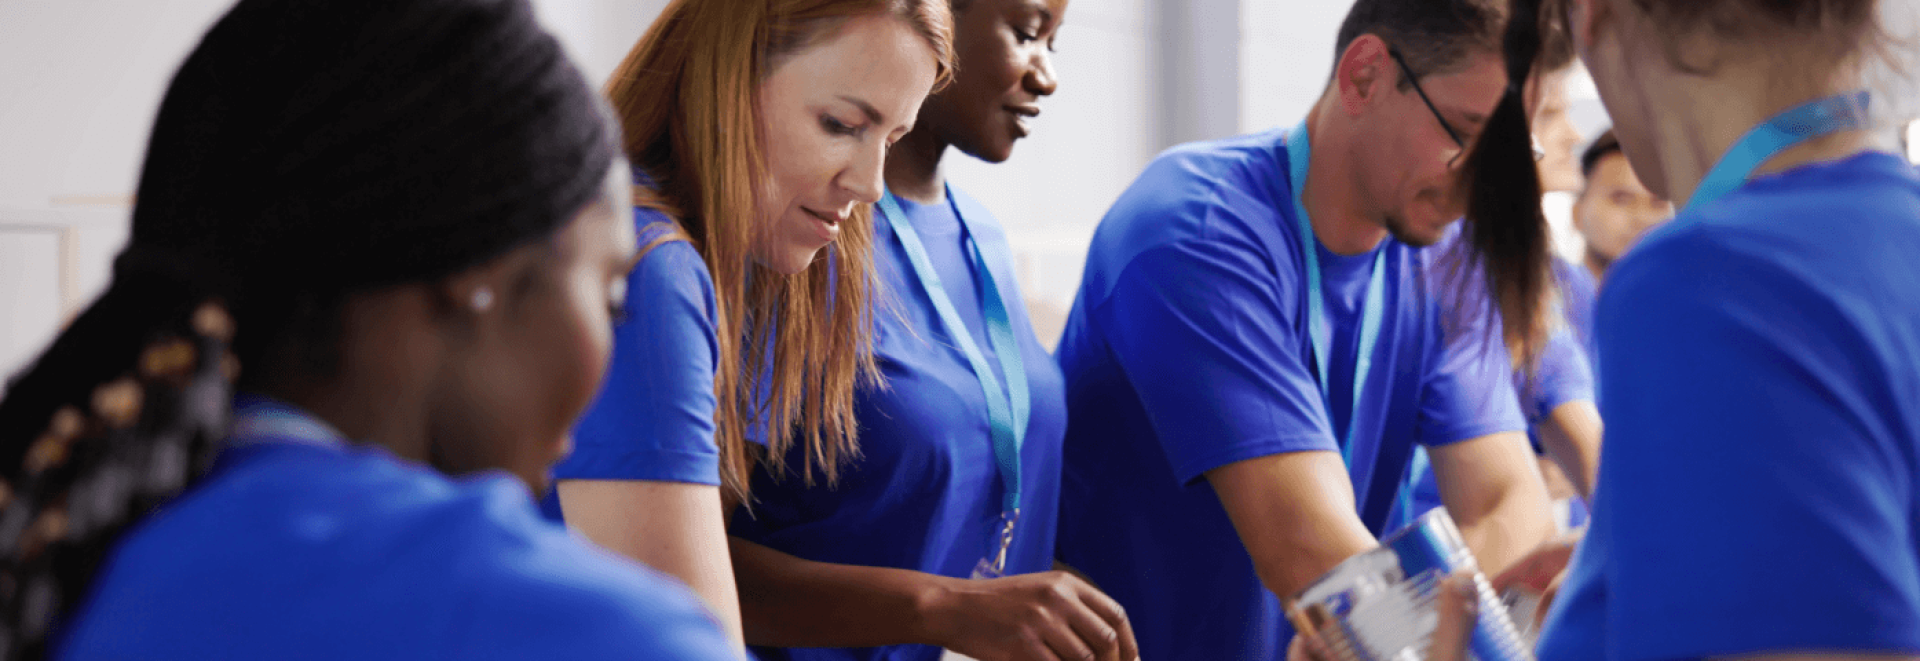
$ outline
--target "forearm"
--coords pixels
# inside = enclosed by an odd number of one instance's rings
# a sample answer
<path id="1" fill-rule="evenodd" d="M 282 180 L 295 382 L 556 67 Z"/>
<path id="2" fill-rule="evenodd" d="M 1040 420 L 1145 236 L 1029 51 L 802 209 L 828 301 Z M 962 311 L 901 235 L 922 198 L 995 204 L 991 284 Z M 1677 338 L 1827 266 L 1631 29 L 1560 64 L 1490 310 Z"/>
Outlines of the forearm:
<path id="1" fill-rule="evenodd" d="M 1555 530 L 1545 485 L 1524 434 L 1505 432 L 1432 448 L 1429 452 L 1443 501 L 1483 571 L 1495 575 L 1553 536 Z"/>
<path id="2" fill-rule="evenodd" d="M 1263 584 L 1282 599 L 1298 593 L 1340 562 L 1377 546 L 1377 542 L 1358 517 L 1343 460 L 1334 452 L 1298 452 L 1254 459 L 1214 469 L 1206 475 L 1231 518 Z"/>
<path id="3" fill-rule="evenodd" d="M 1557 464 L 1583 497 L 1591 499 L 1596 482 L 1603 425 L 1594 402 L 1579 400 L 1563 403 L 1551 411 L 1545 424 L 1541 425 L 1540 442 L 1547 455 Z"/>
<path id="4" fill-rule="evenodd" d="M 1320 527 L 1299 530 L 1289 535 L 1292 539 L 1279 553 L 1262 553 L 1254 555 L 1256 572 L 1265 586 L 1282 599 L 1298 594 L 1343 561 L 1378 547 L 1378 542 L 1355 515 L 1350 522 L 1331 517 Z"/>
<path id="5" fill-rule="evenodd" d="M 1464 512 L 1455 519 L 1464 540 L 1473 552 L 1482 571 L 1491 574 L 1497 574 L 1552 537 L 1555 532 L 1549 501 L 1544 487 L 1535 476 L 1533 484 L 1515 485 L 1496 497 L 1490 507 L 1477 511 Z"/>
<path id="6" fill-rule="evenodd" d="M 810 561 L 734 537 L 731 544 L 746 638 L 751 644 L 784 647 L 866 647 L 901 644 L 942 644 L 932 632 L 932 611 L 957 579 L 901 569 L 836 564 Z"/>

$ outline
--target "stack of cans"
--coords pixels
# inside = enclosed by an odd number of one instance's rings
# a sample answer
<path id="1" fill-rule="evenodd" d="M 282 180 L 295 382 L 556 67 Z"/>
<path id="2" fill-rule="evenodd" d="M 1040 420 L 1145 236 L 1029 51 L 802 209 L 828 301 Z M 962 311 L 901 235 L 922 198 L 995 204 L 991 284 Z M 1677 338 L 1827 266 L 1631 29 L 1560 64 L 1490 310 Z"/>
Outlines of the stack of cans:
<path id="1" fill-rule="evenodd" d="M 1534 657 L 1507 610 L 1484 577 L 1478 574 L 1476 562 L 1444 508 L 1437 508 L 1416 519 L 1415 523 L 1383 540 L 1380 547 L 1344 561 L 1298 595 L 1288 606 L 1296 627 L 1314 632 L 1328 652 L 1341 661 L 1415 661 L 1426 658 L 1428 641 L 1437 625 L 1438 615 L 1435 603 L 1442 579 L 1457 572 L 1474 572 L 1479 595 L 1479 614 L 1468 650 L 1476 661 L 1531 661 Z"/>

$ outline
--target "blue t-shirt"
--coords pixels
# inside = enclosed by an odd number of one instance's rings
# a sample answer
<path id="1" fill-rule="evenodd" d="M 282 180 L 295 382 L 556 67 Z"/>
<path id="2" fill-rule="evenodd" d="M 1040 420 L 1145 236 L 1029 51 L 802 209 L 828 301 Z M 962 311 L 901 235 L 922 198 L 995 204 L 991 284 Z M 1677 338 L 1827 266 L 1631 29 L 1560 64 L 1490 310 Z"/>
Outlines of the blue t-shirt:
<path id="1" fill-rule="evenodd" d="M 1529 425 L 1528 433 L 1536 451 L 1540 451 L 1537 431 L 1554 409 L 1569 402 L 1595 400 L 1595 380 L 1584 338 L 1588 337 L 1594 284 L 1586 270 L 1563 259 L 1556 258 L 1553 263 L 1559 287 L 1560 304 L 1556 310 L 1566 323 L 1558 324 L 1538 357 L 1533 371 L 1514 369 L 1513 383 Z M 1424 450 L 1416 450 L 1403 501 L 1395 507 L 1388 529 L 1399 529 L 1429 510 L 1442 506 L 1438 484 Z M 1577 496 L 1570 512 L 1569 526 L 1578 527 L 1586 522 L 1586 507 Z"/>
<path id="2" fill-rule="evenodd" d="M 1583 349 L 1590 364 L 1597 362 L 1593 337 L 1593 317 L 1597 292 L 1597 284 L 1591 272 L 1584 266 L 1556 257 L 1553 266 L 1561 296 L 1561 308 L 1568 326 L 1574 333 L 1579 345 Z"/>
<path id="3" fill-rule="evenodd" d="M 1145 659 L 1281 660 L 1289 634 L 1278 599 L 1263 586 L 1219 499 L 1201 477 L 1211 469 L 1253 458 L 1296 451 L 1341 450 L 1311 360 L 1302 242 L 1296 223 L 1284 131 L 1276 131 L 1178 147 L 1158 157 L 1115 203 L 1096 231 L 1081 286 L 1059 349 L 1072 422 L 1066 442 L 1059 557 L 1084 572 L 1127 609 Z M 1385 313 L 1363 400 L 1350 415 L 1356 434 L 1349 467 L 1363 523 L 1380 533 L 1415 441 L 1435 446 L 1524 427 L 1511 392 L 1506 352 L 1474 342 L 1444 342 L 1438 301 L 1427 285 L 1437 252 L 1384 241 Z M 1334 335 L 1334 402 L 1351 397 L 1353 334 L 1372 259 L 1368 254 L 1357 265 L 1328 263 L 1325 283 Z"/>
<path id="4" fill-rule="evenodd" d="M 702 256 L 685 240 L 669 239 L 648 250 L 628 275 L 624 319 L 615 326 L 613 352 L 601 391 L 574 428 L 572 452 L 552 469 L 555 480 L 640 480 L 720 485 L 718 450 L 715 441 L 716 304 L 711 277 Z M 635 207 L 639 244 L 645 246 L 674 231 L 675 223 L 655 209 Z M 541 506 L 549 518 L 561 520 L 557 499 L 550 488 Z"/>
<path id="5" fill-rule="evenodd" d="M 892 229 L 875 211 L 875 260 L 881 284 L 875 312 L 875 352 L 885 383 L 856 392 L 860 457 L 842 469 L 838 485 L 808 487 L 796 475 L 777 480 L 757 469 L 752 484 L 755 507 L 734 514 L 732 534 L 804 559 L 830 563 L 899 568 L 965 578 L 995 545 L 1004 492 L 992 448 L 985 396 L 977 376 L 925 293 Z M 1051 569 L 1059 488 L 1060 444 L 1066 421 L 1060 372 L 1035 336 L 1015 284 L 1011 252 L 997 222 L 956 189 L 966 214 L 964 227 L 950 204 L 921 205 L 900 201 L 957 311 L 997 376 L 1001 367 L 985 333 L 981 300 L 965 241 L 976 241 L 1011 312 L 1012 325 L 1022 349 L 1031 390 L 1031 414 L 1022 450 L 1022 512 L 1007 563 L 1007 575 Z M 928 645 L 856 649 L 754 649 L 764 660 L 937 659 L 942 651 Z M 804 458 L 797 450 L 786 459 L 792 467 Z"/>
<path id="6" fill-rule="evenodd" d="M 139 525 L 118 544 L 72 624 L 56 658 L 181 660 L 266 659 L 733 659 L 731 645 L 690 591 L 672 580 L 594 548 L 540 517 L 524 486 L 514 478 L 497 474 L 455 480 L 373 448 L 287 441 L 245 445 L 224 452 L 209 477 Z"/>
<path id="7" fill-rule="evenodd" d="M 1756 178 L 1724 197 L 1691 209 L 1652 233 L 1610 270 L 1596 318 L 1604 380 L 1599 402 L 1608 425 L 1592 525 L 1554 605 L 1541 645 L 1542 659 L 1662 660 L 1787 651 L 1920 652 L 1920 366 L 1920 175 L 1892 154 L 1870 153 Z"/>

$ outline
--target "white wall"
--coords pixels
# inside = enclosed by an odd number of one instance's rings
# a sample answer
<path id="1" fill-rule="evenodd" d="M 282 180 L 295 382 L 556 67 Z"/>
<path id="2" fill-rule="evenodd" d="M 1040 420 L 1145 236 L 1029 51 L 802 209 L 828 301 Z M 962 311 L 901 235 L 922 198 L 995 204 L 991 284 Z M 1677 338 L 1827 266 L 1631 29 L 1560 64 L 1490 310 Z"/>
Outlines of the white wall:
<path id="1" fill-rule="evenodd" d="M 1103 212 L 1153 155 L 1175 143 L 1293 124 L 1320 94 L 1334 58 L 1333 40 L 1348 3 L 1338 0 L 1080 0 L 1073 5 L 1057 42 L 1058 93 L 1042 102 L 1044 114 L 1009 162 L 993 166 L 962 156 L 951 157 L 952 180 L 982 200 L 1003 222 L 1016 249 L 1020 279 L 1044 340 L 1052 342 L 1079 281 L 1087 241 Z M 124 240 L 128 207 L 151 117 L 174 68 L 231 0 L 0 0 L 0 375 L 37 350 L 69 313 L 103 286 L 111 257 Z M 557 33 L 591 80 L 603 81 L 667 0 L 532 0 L 544 22 Z M 1879 77 L 1895 90 L 1885 96 L 1909 118 L 1920 113 L 1920 0 L 1883 0 L 1906 70 Z M 1573 117 L 1588 138 L 1605 126 L 1605 114 L 1590 86 L 1575 84 Z"/>
<path id="2" fill-rule="evenodd" d="M 112 258 L 125 242 L 131 200 L 153 115 L 175 68 L 233 0 L 0 0 L 0 379 L 37 353 L 68 317 L 105 286 Z M 666 0 L 533 0 L 542 20 L 555 31 L 592 81 L 604 80 Z"/>

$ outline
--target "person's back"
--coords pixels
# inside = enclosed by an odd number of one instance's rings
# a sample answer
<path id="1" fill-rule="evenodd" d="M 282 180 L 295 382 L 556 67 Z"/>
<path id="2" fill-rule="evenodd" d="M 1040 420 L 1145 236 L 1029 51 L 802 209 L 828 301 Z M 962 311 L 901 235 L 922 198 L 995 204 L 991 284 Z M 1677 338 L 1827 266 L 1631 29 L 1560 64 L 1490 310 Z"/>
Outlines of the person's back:
<path id="1" fill-rule="evenodd" d="M 59 659 L 344 659 L 409 658 L 512 659 L 554 654 L 567 658 L 648 659 L 725 658 L 728 646 L 710 617 L 685 588 L 598 550 L 539 518 L 523 484 L 504 474 L 453 480 L 427 467 L 407 464 L 381 449 L 269 441 L 226 450 L 206 480 L 129 534 L 107 562 L 89 600 L 77 611 Z"/>
<path id="2" fill-rule="evenodd" d="M 1920 262 L 1920 174 L 1891 154 L 1870 152 L 1760 178 L 1650 234 L 1612 269 L 1599 306 L 1597 330 L 1604 346 L 1632 346 L 1635 352 L 1601 356 L 1607 379 L 1652 390 L 1625 402 L 1607 402 L 1609 440 L 1593 531 L 1567 584 L 1542 656 L 1585 659 L 1605 630 L 1635 631 L 1628 656 L 1688 649 L 1700 654 L 1742 649 L 1920 649 L 1920 541 L 1908 524 L 1920 517 L 1920 405 Z M 1791 598 L 1789 608 L 1773 600 L 1729 599 L 1725 590 L 1672 590 L 1669 586 L 1735 580 L 1760 582 Z M 1684 529 L 1688 542 L 1652 556 L 1621 542 Z M 1782 558 L 1807 558 L 1779 572 Z"/>

